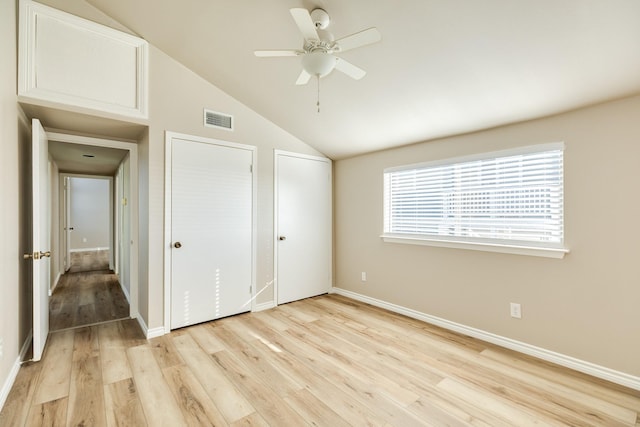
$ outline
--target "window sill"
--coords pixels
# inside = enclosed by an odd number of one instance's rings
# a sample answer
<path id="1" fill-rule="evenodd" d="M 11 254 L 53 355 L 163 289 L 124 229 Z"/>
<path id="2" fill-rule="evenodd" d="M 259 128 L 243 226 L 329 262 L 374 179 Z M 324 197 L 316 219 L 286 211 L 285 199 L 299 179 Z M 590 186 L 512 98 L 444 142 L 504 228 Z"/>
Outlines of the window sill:
<path id="1" fill-rule="evenodd" d="M 385 243 L 409 244 L 462 249 L 513 254 L 561 259 L 570 251 L 566 248 L 560 248 L 529 246 L 506 243 L 480 242 L 461 241 L 442 239 L 433 237 L 394 235 L 384 234 L 380 236 Z"/>

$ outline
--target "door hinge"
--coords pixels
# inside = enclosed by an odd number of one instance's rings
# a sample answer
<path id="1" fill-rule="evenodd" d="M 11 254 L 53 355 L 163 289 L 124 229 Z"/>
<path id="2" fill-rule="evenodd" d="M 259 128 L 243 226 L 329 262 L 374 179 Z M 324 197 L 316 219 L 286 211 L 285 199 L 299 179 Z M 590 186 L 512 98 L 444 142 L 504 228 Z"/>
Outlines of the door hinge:
<path id="1" fill-rule="evenodd" d="M 253 173 L 253 165 L 249 165 L 249 169 L 250 173 Z"/>
<path id="2" fill-rule="evenodd" d="M 252 285 L 251 287 L 250 285 L 249 290 L 250 296 L 252 293 Z"/>

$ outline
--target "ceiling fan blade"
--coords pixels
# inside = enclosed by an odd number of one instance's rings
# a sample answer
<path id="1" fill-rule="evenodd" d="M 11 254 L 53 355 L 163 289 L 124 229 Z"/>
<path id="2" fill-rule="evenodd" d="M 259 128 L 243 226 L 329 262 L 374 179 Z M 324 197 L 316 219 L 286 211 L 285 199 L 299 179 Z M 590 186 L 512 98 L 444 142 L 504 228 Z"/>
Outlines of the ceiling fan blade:
<path id="1" fill-rule="evenodd" d="M 300 55 L 304 53 L 303 51 L 295 50 L 256 50 L 254 52 L 255 56 L 260 57 L 281 57 L 296 56 Z"/>
<path id="2" fill-rule="evenodd" d="M 296 85 L 304 85 L 308 83 L 311 77 L 312 76 L 303 69 L 300 74 L 296 82 Z"/>
<path id="3" fill-rule="evenodd" d="M 316 28 L 311 18 L 309 11 L 303 8 L 291 8 L 290 12 L 296 24 L 306 40 L 318 40 L 319 38 L 317 33 Z"/>
<path id="4" fill-rule="evenodd" d="M 342 52 L 377 42 L 382 39 L 380 32 L 374 27 L 349 35 L 335 41 L 340 46 L 340 52 Z"/>
<path id="5" fill-rule="evenodd" d="M 366 71 L 360 68 L 341 58 L 337 58 L 335 69 L 340 71 L 352 78 L 356 80 L 360 80 L 362 78 L 366 75 Z"/>

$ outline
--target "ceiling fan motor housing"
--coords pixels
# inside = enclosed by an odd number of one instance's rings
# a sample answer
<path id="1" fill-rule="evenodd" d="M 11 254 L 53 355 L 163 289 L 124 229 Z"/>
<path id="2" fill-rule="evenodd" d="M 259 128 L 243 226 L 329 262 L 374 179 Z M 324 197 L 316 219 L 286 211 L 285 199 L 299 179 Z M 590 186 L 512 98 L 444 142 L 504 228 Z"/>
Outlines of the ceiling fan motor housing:
<path id="1" fill-rule="evenodd" d="M 330 23 L 330 18 L 327 12 L 320 8 L 316 8 L 311 11 L 310 15 L 313 22 L 316 28 L 322 30 L 326 29 Z"/>

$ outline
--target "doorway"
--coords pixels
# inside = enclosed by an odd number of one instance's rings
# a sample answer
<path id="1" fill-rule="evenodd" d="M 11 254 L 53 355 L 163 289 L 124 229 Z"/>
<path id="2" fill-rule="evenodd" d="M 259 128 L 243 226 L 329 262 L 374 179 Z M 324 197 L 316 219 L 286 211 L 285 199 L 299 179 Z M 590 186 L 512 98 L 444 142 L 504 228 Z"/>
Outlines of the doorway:
<path id="1" fill-rule="evenodd" d="M 114 270 L 114 254 L 115 242 L 121 240 L 121 236 L 114 232 L 115 209 L 114 176 L 77 174 L 61 172 L 59 182 L 61 186 L 60 201 L 61 254 L 63 269 L 57 284 L 51 293 L 49 316 L 50 331 L 54 331 L 127 318 L 129 314 L 128 291 Z M 53 160 L 65 165 L 79 154 L 66 147 L 60 147 L 55 142 L 49 145 L 53 152 Z M 113 152 L 112 173 L 117 173 L 124 158 L 128 153 L 122 150 Z M 82 148 L 83 155 L 93 159 L 102 155 L 91 147 L 77 145 L 72 148 Z M 87 168 L 96 166 L 89 163 Z"/>
<path id="2" fill-rule="evenodd" d="M 53 240 L 52 245 L 58 254 L 53 267 L 57 272 L 52 275 L 52 287 L 49 300 L 50 330 L 54 331 L 137 316 L 137 240 L 132 238 L 137 229 L 137 199 L 130 197 L 137 192 L 137 181 L 128 178 L 137 175 L 137 146 L 133 143 L 55 133 L 48 133 L 50 160 L 56 164 L 59 174 L 52 182 L 53 194 L 58 194 L 58 222 L 52 221 Z"/>
<path id="3" fill-rule="evenodd" d="M 65 173 L 60 172 L 60 182 L 62 186 L 62 197 L 60 205 L 62 213 L 62 238 L 64 271 L 70 273 L 113 269 L 114 236 L 114 207 L 113 176 L 84 175 Z"/>

